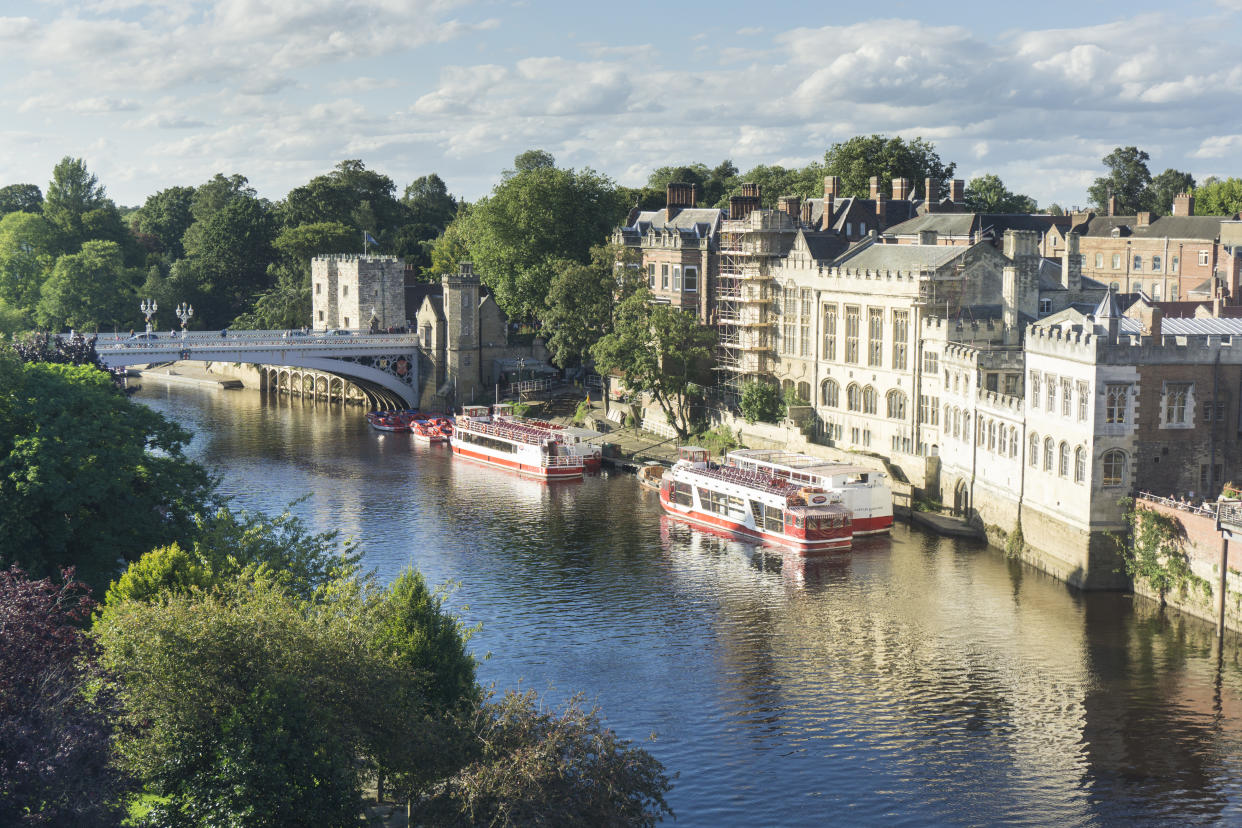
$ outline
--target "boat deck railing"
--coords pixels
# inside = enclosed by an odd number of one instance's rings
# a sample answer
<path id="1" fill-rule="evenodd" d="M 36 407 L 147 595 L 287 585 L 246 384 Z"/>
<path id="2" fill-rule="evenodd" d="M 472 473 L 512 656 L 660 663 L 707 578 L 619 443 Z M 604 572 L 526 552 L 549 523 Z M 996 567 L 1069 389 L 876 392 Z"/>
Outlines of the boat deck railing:
<path id="1" fill-rule="evenodd" d="M 462 430 L 537 446 L 550 439 L 559 442 L 561 437 L 555 433 L 539 427 L 510 421 L 484 422 L 468 419 L 460 420 L 457 427 Z"/>
<path id="2" fill-rule="evenodd" d="M 710 466 L 702 468 L 691 468 L 693 473 L 744 486 L 769 493 L 788 496 L 796 492 L 803 487 L 787 480 L 762 473 L 743 470 L 732 466 Z"/>

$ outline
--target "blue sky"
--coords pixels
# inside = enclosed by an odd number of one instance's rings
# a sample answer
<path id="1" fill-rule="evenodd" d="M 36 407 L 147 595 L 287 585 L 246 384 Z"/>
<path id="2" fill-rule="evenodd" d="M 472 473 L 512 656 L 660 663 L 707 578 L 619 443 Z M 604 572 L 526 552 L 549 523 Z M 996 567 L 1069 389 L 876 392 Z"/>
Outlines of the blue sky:
<path id="1" fill-rule="evenodd" d="M 359 158 L 403 186 L 420 175 L 437 171 L 453 192 L 472 200 L 487 193 L 516 153 L 535 146 L 552 152 L 562 166 L 592 166 L 626 185 L 640 185 L 655 166 L 730 158 L 742 170 L 760 163 L 798 165 L 820 157 L 832 142 L 872 132 L 929 138 L 964 179 L 990 171 L 1042 203 L 1081 204 L 1103 156 L 1115 146 L 1134 143 L 1150 153 L 1152 173 L 1174 166 L 1197 177 L 1240 175 L 1242 0 L 1165 3 L 1146 2 L 940 3 L 705 3 L 406 0 L 299 0 L 295 2 L 150 0 L 0 2 L 0 184 L 30 182 L 45 186 L 54 163 L 65 154 L 84 158 L 119 204 L 137 204 L 161 188 L 202 183 L 216 172 L 244 174 L 263 196 L 275 199 L 346 158 Z"/>

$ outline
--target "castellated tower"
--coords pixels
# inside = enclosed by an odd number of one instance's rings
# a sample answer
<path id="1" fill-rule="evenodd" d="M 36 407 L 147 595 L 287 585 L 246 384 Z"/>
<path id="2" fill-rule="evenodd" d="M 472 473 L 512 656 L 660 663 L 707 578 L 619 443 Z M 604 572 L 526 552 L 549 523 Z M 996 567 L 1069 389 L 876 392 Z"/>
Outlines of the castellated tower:
<path id="1" fill-rule="evenodd" d="M 312 261 L 312 328 L 319 330 L 340 328 L 382 331 L 407 326 L 404 284 L 404 263 L 396 256 L 344 254 L 317 256 Z"/>
<path id="2" fill-rule="evenodd" d="M 480 281 L 470 262 L 461 262 L 458 272 L 442 277 L 446 339 L 445 360 L 446 376 L 456 385 L 451 390 L 457 402 L 475 399 L 482 388 L 480 366 L 481 358 L 479 324 Z"/>
<path id="3" fill-rule="evenodd" d="M 1006 230 L 1003 239 L 1003 254 L 1012 262 L 1004 267 L 1002 286 L 1002 314 L 1005 327 L 1005 342 L 1010 345 L 1017 344 L 1022 313 L 1033 319 L 1038 315 L 1038 272 L 1040 259 L 1038 233 L 1031 231 Z"/>

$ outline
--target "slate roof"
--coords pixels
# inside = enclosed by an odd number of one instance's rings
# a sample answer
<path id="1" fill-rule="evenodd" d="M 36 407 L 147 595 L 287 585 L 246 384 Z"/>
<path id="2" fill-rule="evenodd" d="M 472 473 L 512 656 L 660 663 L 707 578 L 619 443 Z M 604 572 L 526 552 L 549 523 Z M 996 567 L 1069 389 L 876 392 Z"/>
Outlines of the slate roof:
<path id="1" fill-rule="evenodd" d="M 934 230 L 943 235 L 968 236 L 976 232 L 988 234 L 997 239 L 1001 238 L 1005 230 L 1031 230 L 1044 233 L 1055 226 L 1067 231 L 1072 225 L 1072 217 L 1035 214 L 937 213 L 924 214 L 888 228 L 883 234 L 888 237 L 917 235 L 921 231 Z"/>
<path id="2" fill-rule="evenodd" d="M 1040 258 L 1038 274 L 1038 288 L 1040 292 L 1069 290 L 1061 284 L 1062 268 L 1060 259 Z"/>
<path id="3" fill-rule="evenodd" d="M 834 262 L 834 266 L 845 269 L 912 272 L 938 269 L 969 251 L 969 246 L 930 245 L 901 245 L 868 243 L 858 245 Z"/>
<path id="4" fill-rule="evenodd" d="M 674 229 L 686 232 L 691 232 L 701 237 L 713 234 L 718 230 L 724 211 L 716 208 L 683 208 L 675 213 L 671 222 L 667 218 L 667 209 L 639 212 L 628 229 L 636 229 L 640 234 L 644 234 L 650 229 Z"/>
<path id="5" fill-rule="evenodd" d="M 833 260 L 846 251 L 849 246 L 848 242 L 838 234 L 829 232 L 819 232 L 803 231 L 803 237 L 813 258 L 819 261 Z"/>
<path id="6" fill-rule="evenodd" d="M 834 220 L 831 228 L 843 232 L 845 221 L 855 222 L 868 217 L 873 221 L 876 214 L 875 200 L 847 197 L 834 199 Z M 917 202 L 888 199 L 886 209 L 886 222 L 890 225 L 904 221 L 916 214 Z M 822 226 L 823 210 L 823 198 L 818 198 L 805 199 L 811 206 L 811 226 L 818 227 Z"/>
<path id="7" fill-rule="evenodd" d="M 1115 229 L 1123 237 L 1146 238 L 1172 238 L 1216 241 L 1220 235 L 1222 222 L 1228 220 L 1228 217 L 1215 216 L 1164 216 L 1153 219 L 1147 227 L 1137 227 L 1137 216 L 1096 216 L 1088 223 L 1085 235 L 1089 237 L 1111 237 Z"/>

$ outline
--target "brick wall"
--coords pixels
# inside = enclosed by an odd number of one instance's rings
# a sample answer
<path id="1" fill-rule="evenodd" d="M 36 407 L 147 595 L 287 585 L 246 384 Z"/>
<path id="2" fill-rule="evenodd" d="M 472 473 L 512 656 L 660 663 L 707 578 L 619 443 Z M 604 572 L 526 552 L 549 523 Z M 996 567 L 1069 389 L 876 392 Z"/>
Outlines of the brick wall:
<path id="1" fill-rule="evenodd" d="M 1138 505 L 1172 518 L 1184 529 L 1183 547 L 1193 573 L 1208 582 L 1211 592 L 1193 587 L 1163 597 L 1166 603 L 1186 613 L 1214 622 L 1217 617 L 1216 603 L 1222 542 L 1220 533 L 1216 530 L 1214 516 L 1177 508 L 1169 504 L 1146 498 L 1138 498 Z M 1227 580 L 1226 613 L 1226 626 L 1235 630 L 1242 630 L 1242 575 L 1238 572 L 1242 563 L 1242 544 L 1230 543 L 1228 549 L 1229 575 Z M 1134 584 L 1135 592 L 1157 600 L 1161 598 L 1145 583 L 1140 581 Z"/>

